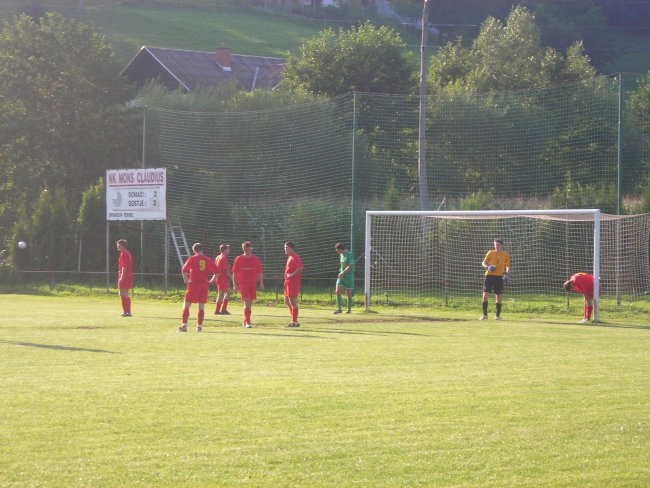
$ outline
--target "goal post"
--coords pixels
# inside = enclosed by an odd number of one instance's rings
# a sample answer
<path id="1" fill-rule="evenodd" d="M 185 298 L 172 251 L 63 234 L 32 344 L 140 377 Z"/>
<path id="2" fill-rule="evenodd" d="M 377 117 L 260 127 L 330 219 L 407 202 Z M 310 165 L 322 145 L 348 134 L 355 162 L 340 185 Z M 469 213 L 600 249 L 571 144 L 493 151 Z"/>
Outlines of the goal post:
<path id="1" fill-rule="evenodd" d="M 364 286 L 366 311 L 370 310 L 373 295 L 407 293 L 424 297 L 428 295 L 458 296 L 475 294 L 484 274 L 480 264 L 495 238 L 503 238 L 513 266 L 513 283 L 509 284 L 523 294 L 559 294 L 558 289 L 567 278 L 577 272 L 585 271 L 594 274 L 594 320 L 599 320 L 601 246 L 601 213 L 599 209 L 566 209 L 560 210 L 423 211 L 367 211 L 365 227 L 365 263 Z"/>

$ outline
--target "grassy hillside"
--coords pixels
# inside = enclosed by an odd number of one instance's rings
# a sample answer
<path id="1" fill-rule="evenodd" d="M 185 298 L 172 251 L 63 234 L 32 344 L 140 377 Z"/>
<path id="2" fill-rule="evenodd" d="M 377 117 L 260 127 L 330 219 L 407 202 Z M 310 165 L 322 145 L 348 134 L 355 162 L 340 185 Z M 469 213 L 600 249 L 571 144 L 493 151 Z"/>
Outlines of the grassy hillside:
<path id="1" fill-rule="evenodd" d="M 304 41 L 311 38 L 324 28 L 332 26 L 320 21 L 262 11 L 261 9 L 241 9 L 226 5 L 207 7 L 203 4 L 219 4 L 219 2 L 175 2 L 175 4 L 193 4 L 202 6 L 182 8 L 167 6 L 161 1 L 157 7 L 145 6 L 132 6 L 122 2 L 112 2 L 105 0 L 85 0 L 86 8 L 82 11 L 76 8 L 79 0 L 58 0 L 54 3 L 46 0 L 45 4 L 49 9 L 92 25 L 112 43 L 118 59 L 125 63 L 144 45 L 212 51 L 221 43 L 231 46 L 234 53 L 286 57 L 289 52 L 297 52 Z M 7 0 L 0 7 L 0 19 L 10 20 L 20 10 L 25 0 Z M 404 39 L 415 48 L 418 42 L 417 35 L 402 32 Z"/>
<path id="2" fill-rule="evenodd" d="M 322 29 L 331 25 L 303 18 L 266 12 L 259 9 L 242 9 L 231 6 L 227 0 L 158 0 L 142 7 L 138 1 L 84 0 L 85 10 L 78 10 L 79 0 L 42 0 L 47 9 L 78 19 L 93 26 L 112 43 L 118 60 L 124 64 L 144 45 L 202 50 L 210 51 L 222 43 L 230 46 L 235 53 L 284 57 L 290 52 L 297 52 L 301 44 Z M 620 54 L 604 71 L 608 73 L 621 71 L 636 73 L 644 73 L 650 69 L 650 56 L 646 55 L 650 47 L 650 36 L 621 32 L 614 47 Z M 9 20 L 21 10 L 28 0 L 1 0 L 0 5 L 0 19 Z M 402 36 L 415 53 L 419 52 L 419 36 L 414 32 L 402 31 Z"/>

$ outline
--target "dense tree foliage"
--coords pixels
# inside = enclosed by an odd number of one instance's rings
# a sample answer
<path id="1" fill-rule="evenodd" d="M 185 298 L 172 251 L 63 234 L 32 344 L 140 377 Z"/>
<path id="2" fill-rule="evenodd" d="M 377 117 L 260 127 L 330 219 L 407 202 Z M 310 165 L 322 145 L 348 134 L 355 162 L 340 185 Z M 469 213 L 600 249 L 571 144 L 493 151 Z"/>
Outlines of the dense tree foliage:
<path id="1" fill-rule="evenodd" d="M 542 45 L 539 31 L 536 27 L 533 14 L 523 7 L 515 7 L 504 23 L 491 16 L 484 21 L 479 34 L 468 48 L 464 47 L 460 41 L 448 44 L 432 59 L 429 76 L 430 83 L 435 91 L 439 90 L 484 93 L 536 88 L 572 82 L 593 77 L 595 72 L 588 59 L 583 53 L 581 44 L 577 43 L 568 50 L 566 56 L 551 48 L 546 48 Z"/>
<path id="2" fill-rule="evenodd" d="M 345 30 L 341 29 L 337 32 L 330 28 L 325 30 L 302 46 L 300 53 L 289 57 L 285 71 L 283 85 L 288 90 L 302 89 L 318 95 L 334 96 L 355 91 L 377 93 L 401 94 L 411 92 L 415 88 L 414 79 L 415 67 L 414 60 L 406 51 L 404 42 L 396 31 L 384 26 L 378 27 L 366 23 L 356 28 Z"/>
<path id="3" fill-rule="evenodd" d="M 37 22 L 24 14 L 11 23 L 4 24 L 0 33 L 0 140 L 4 141 L 0 149 L 0 239 L 5 240 L 21 206 L 28 215 L 37 203 L 34 195 L 46 189 L 66 188 L 68 204 L 75 214 L 83 189 L 110 167 L 121 167 L 136 160 L 139 154 L 138 131 L 139 119 L 124 107 L 131 91 L 119 74 L 120 68 L 114 60 L 112 50 L 105 40 L 84 24 L 53 14 L 46 14 Z"/>

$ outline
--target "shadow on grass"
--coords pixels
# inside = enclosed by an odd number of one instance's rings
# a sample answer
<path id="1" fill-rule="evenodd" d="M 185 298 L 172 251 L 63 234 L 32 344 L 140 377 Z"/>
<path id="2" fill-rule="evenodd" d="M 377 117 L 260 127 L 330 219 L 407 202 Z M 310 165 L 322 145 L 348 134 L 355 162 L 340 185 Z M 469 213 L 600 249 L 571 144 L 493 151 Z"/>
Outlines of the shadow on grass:
<path id="1" fill-rule="evenodd" d="M 562 325 L 582 327 L 589 328 L 610 328 L 631 329 L 646 330 L 650 331 L 650 325 L 622 324 L 607 323 L 602 321 L 597 323 L 591 322 L 587 324 L 574 323 L 570 322 L 542 321 L 535 321 L 538 323 L 543 323 L 553 325 Z"/>
<path id="2" fill-rule="evenodd" d="M 106 353 L 109 354 L 118 354 L 117 352 L 106 350 L 98 349 L 80 348 L 76 347 L 59 345 L 49 344 L 32 343 L 28 342 L 12 341 L 0 340 L 0 342 L 19 346 L 39 348 L 59 350 L 67 351 L 84 352 Z"/>

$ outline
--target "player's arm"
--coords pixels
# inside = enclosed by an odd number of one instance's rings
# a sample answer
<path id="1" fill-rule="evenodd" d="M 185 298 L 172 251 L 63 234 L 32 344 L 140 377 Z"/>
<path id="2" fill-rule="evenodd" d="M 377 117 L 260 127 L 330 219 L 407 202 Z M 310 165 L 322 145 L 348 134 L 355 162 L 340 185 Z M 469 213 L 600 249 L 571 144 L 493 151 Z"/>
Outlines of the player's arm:
<path id="1" fill-rule="evenodd" d="M 489 264 L 488 257 L 489 256 L 486 256 L 482 263 L 482 267 L 488 270 L 490 272 L 492 272 L 497 268 L 493 265 Z"/>
<path id="2" fill-rule="evenodd" d="M 264 290 L 264 283 L 263 276 L 263 272 L 260 272 L 258 276 L 259 285 L 259 289 L 262 290 Z"/>

